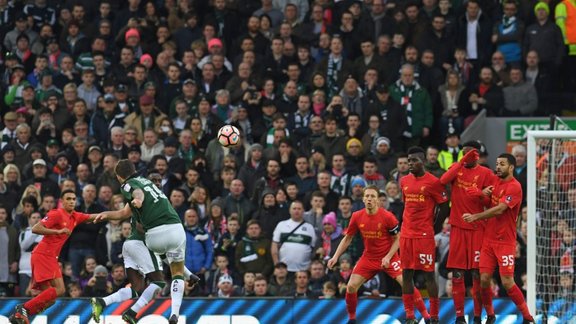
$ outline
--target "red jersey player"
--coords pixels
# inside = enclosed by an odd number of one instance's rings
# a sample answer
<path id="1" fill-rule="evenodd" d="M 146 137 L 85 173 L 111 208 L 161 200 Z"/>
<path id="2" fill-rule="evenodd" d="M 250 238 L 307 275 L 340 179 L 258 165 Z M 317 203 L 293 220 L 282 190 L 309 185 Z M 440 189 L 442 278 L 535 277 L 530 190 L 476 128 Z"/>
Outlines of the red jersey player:
<path id="1" fill-rule="evenodd" d="M 491 229 L 485 232 L 480 257 L 480 268 L 482 301 L 485 306 L 492 304 L 492 298 L 490 284 L 494 270 L 498 266 L 502 283 L 510 298 L 521 312 L 524 318 L 524 323 L 533 323 L 534 320 L 530 313 L 521 291 L 514 281 L 514 261 L 516 242 L 516 223 L 519 213 L 522 200 L 522 191 L 520 183 L 514 178 L 513 174 L 516 163 L 514 156 L 505 152 L 496 159 L 496 173 L 499 179 L 491 192 L 491 208 L 479 213 L 464 213 L 463 218 L 465 222 L 472 223 L 488 219 L 486 226 Z"/>
<path id="2" fill-rule="evenodd" d="M 435 254 L 436 246 L 434 238 L 434 221 L 443 222 L 448 212 L 448 198 L 445 188 L 436 177 L 424 170 L 425 152 L 421 147 L 413 147 L 408 150 L 408 161 L 410 174 L 401 178 L 400 185 L 405 205 L 402 228 L 400 236 L 400 254 L 403 267 L 403 300 L 406 313 L 406 323 L 417 323 L 414 317 L 414 292 L 413 278 L 415 270 L 424 270 L 427 289 L 430 297 L 430 309 L 431 323 L 439 323 L 439 309 L 438 286 L 435 279 Z"/>
<path id="3" fill-rule="evenodd" d="M 77 225 L 84 222 L 93 221 L 96 215 L 90 215 L 74 211 L 76 204 L 76 195 L 74 191 L 70 190 L 64 190 L 61 195 L 62 207 L 49 211 L 45 217 L 32 228 L 32 232 L 36 234 L 45 235 L 33 251 L 31 256 L 33 288 L 43 291 L 38 295 L 24 304 L 17 305 L 15 312 L 9 319 L 11 324 L 29 324 L 29 317 L 39 313 L 53 304 L 57 297 L 65 294 L 65 287 L 58 261 L 58 257 L 62 248 L 69 236 Z"/>
<path id="4" fill-rule="evenodd" d="M 462 146 L 464 155 L 460 162 L 454 163 L 446 173 L 439 180 L 444 185 L 451 184 L 451 209 L 449 221 L 451 225 L 449 255 L 448 253 L 447 268 L 452 270 L 453 298 L 456 313 L 456 324 L 466 324 L 464 313 L 464 303 L 466 291 L 464 280 L 465 271 L 471 271 L 473 282 L 474 323 L 481 323 L 482 299 L 481 301 L 479 266 L 481 248 L 485 222 L 466 223 L 461 216 L 466 213 L 479 213 L 483 211 L 494 182 L 496 181 L 496 177 L 491 170 L 478 164 L 479 152 L 482 146 L 476 141 L 469 141 Z M 493 308 L 487 309 L 488 321 L 495 320 Z"/>
<path id="5" fill-rule="evenodd" d="M 353 213 L 349 226 L 346 230 L 346 234 L 339 245 L 334 255 L 327 263 L 328 268 L 332 269 L 336 264 L 339 258 L 346 250 L 357 233 L 361 232 L 365 248 L 363 253 L 354 268 L 348 282 L 345 299 L 349 319 L 348 323 L 356 323 L 357 290 L 379 272 L 383 271 L 402 285 L 402 272 L 400 259 L 397 253 L 399 246 L 399 222 L 393 214 L 380 207 L 379 190 L 376 186 L 371 185 L 363 189 L 363 201 L 366 208 Z M 418 290 L 413 289 L 417 306 L 424 318 L 429 319 L 426 307 Z"/>

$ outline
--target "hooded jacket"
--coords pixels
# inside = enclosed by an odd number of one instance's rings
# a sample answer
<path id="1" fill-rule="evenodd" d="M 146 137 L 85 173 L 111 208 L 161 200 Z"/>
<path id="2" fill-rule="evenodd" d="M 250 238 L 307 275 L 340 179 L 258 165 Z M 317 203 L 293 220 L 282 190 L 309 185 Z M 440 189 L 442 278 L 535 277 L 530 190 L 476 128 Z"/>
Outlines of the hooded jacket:
<path id="1" fill-rule="evenodd" d="M 274 192 L 270 189 L 265 189 L 260 197 L 260 207 L 254 214 L 253 219 L 257 220 L 262 228 L 262 236 L 268 240 L 272 240 L 273 232 L 279 222 L 290 218 L 288 212 L 284 209 L 279 208 L 276 203 L 275 205 L 270 207 L 265 207 L 264 202 L 264 197 L 270 194 L 274 195 Z"/>

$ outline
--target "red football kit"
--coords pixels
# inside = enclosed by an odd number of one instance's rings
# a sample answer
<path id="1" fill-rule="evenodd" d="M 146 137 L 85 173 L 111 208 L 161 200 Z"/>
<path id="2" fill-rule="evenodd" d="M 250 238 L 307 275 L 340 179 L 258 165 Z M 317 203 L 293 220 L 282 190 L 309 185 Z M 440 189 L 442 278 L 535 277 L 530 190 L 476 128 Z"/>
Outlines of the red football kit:
<path id="1" fill-rule="evenodd" d="M 499 266 L 499 273 L 505 275 L 514 275 L 514 260 L 516 244 L 516 224 L 520 209 L 522 200 L 522 191 L 520 183 L 514 178 L 507 180 L 500 179 L 495 186 L 491 198 L 491 208 L 501 203 L 505 203 L 508 207 L 502 214 L 488 219 L 486 226 L 489 230 L 484 232 L 484 238 L 481 251 L 480 262 L 480 272 L 492 274 L 496 267 Z"/>
<path id="2" fill-rule="evenodd" d="M 399 231 L 399 223 L 395 216 L 391 213 L 380 207 L 375 215 L 369 215 L 365 209 L 353 213 L 348 227 L 344 234 L 353 236 L 359 231 L 363 239 L 364 247 L 364 251 L 353 270 L 353 274 L 357 274 L 368 280 L 381 271 L 387 273 L 390 277 L 395 278 L 402 274 L 400 259 L 397 253 L 391 260 L 389 268 L 382 268 L 382 260 L 389 252 L 394 241 L 393 235 L 396 235 Z"/>
<path id="3" fill-rule="evenodd" d="M 483 166 L 479 165 L 472 168 L 468 168 L 455 164 L 451 168 L 459 167 L 456 177 L 451 181 L 451 210 L 449 220 L 451 226 L 449 254 L 448 255 L 447 267 L 451 269 L 462 269 L 467 270 L 474 269 L 478 269 L 484 229 L 486 221 L 481 221 L 470 223 L 465 222 L 462 217 L 466 213 L 473 214 L 483 212 L 485 205 L 481 198 L 477 197 L 471 197 L 466 191 L 467 189 L 474 188 L 481 190 L 495 183 L 498 179 L 491 170 Z"/>
<path id="4" fill-rule="evenodd" d="M 66 234 L 61 234 L 57 235 L 45 235 L 40 242 L 34 249 L 31 256 L 31 261 L 33 278 L 34 284 L 39 284 L 43 282 L 57 278 L 62 277 L 62 273 L 58 264 L 58 257 L 62 248 L 69 236 Z M 51 229 L 61 229 L 66 227 L 72 232 L 77 225 L 86 221 L 90 218 L 90 215 L 73 211 L 70 215 L 62 208 L 50 210 L 41 221 L 46 228 Z"/>
<path id="5" fill-rule="evenodd" d="M 434 222 L 435 218 L 435 208 L 437 204 L 448 202 L 448 196 L 444 187 L 436 177 L 426 171 L 423 176 L 417 177 L 412 174 L 402 177 L 400 181 L 400 185 L 402 192 L 405 205 L 400 243 L 400 253 L 402 265 L 406 269 L 422 270 L 430 272 L 434 271 L 435 257 Z"/>

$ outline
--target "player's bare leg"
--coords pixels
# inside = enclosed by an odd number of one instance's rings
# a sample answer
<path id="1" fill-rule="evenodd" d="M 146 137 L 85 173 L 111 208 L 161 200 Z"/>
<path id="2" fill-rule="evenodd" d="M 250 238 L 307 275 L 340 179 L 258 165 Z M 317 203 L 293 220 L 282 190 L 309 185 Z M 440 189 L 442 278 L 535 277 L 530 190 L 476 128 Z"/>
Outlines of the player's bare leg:
<path id="1" fill-rule="evenodd" d="M 360 287 L 366 282 L 365 278 L 357 274 L 352 274 L 347 284 L 346 289 L 345 302 L 346 300 L 346 308 L 348 315 L 349 320 L 347 324 L 356 324 L 356 311 L 358 300 L 357 294 Z"/>
<path id="2" fill-rule="evenodd" d="M 530 313 L 527 305 L 523 295 L 520 289 L 516 284 L 512 275 L 501 275 L 501 280 L 504 287 L 507 293 L 510 298 L 516 305 L 518 309 L 521 312 L 524 319 L 523 323 L 533 323 L 534 319 Z"/>
<path id="3" fill-rule="evenodd" d="M 414 303 L 415 306 L 425 320 L 425 321 L 429 321 L 430 320 L 430 316 L 427 310 L 426 306 L 419 290 L 414 287 L 413 295 Z M 401 275 L 393 279 L 395 279 L 398 283 L 399 283 L 402 288 L 403 286 L 403 276 Z"/>
<path id="4" fill-rule="evenodd" d="M 131 286 L 130 288 L 126 287 L 120 289 L 116 292 L 110 295 L 103 298 L 91 298 L 92 316 L 97 324 L 100 322 L 100 317 L 105 307 L 114 303 L 120 302 L 134 298 L 138 297 L 138 292 L 141 292 L 144 287 L 144 279 L 142 275 L 136 270 L 131 268 L 127 268 L 126 272 L 128 280 Z"/>
<path id="5" fill-rule="evenodd" d="M 480 278 L 480 273 L 478 269 L 472 269 L 470 270 L 473 282 L 472 291 L 471 290 L 473 300 L 474 308 L 474 324 L 481 324 L 482 306 L 483 308 L 482 301 L 481 289 Z M 487 314 L 490 316 L 494 316 L 494 311 L 492 305 L 491 305 L 490 309 L 486 309 Z"/>
<path id="6" fill-rule="evenodd" d="M 197 285 L 200 281 L 200 277 L 193 273 L 184 265 L 184 269 L 183 274 L 185 280 L 189 282 L 189 286 L 192 288 Z M 170 265 L 165 255 L 161 255 L 160 257 L 161 257 L 163 263 L 169 266 Z"/>
<path id="7" fill-rule="evenodd" d="M 438 287 L 437 283 L 435 279 L 435 274 L 432 270 L 432 272 L 425 272 L 425 280 L 429 296 L 430 304 L 430 309 L 431 323 L 439 323 L 439 304 Z"/>
<path id="8" fill-rule="evenodd" d="M 180 261 L 176 262 L 171 262 L 170 267 L 172 276 L 171 291 L 171 315 L 169 319 L 169 324 L 177 324 L 179 315 L 180 308 L 182 301 L 184 293 L 185 288 L 184 277 L 184 261 Z"/>

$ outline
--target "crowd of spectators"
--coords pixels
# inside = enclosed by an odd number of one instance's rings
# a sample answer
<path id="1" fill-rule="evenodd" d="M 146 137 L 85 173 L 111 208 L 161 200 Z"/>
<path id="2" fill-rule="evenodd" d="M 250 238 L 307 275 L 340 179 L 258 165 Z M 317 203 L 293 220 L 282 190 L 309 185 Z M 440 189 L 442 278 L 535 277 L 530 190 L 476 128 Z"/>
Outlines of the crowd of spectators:
<path id="1" fill-rule="evenodd" d="M 0 177 L 0 295 L 29 295 L 30 253 L 40 238 L 29 229 L 57 204 L 60 191 L 74 188 L 80 197 L 78 211 L 92 213 L 123 208 L 124 202 L 112 168 L 119 159 L 129 158 L 141 174 L 156 180 L 182 219 L 187 235 L 186 267 L 204 278 L 199 286 L 187 289 L 187 296 L 284 296 L 333 298 L 342 294 L 354 263 L 362 253 L 361 239 L 356 238 L 334 272 L 327 272 L 324 262 L 332 255 L 354 211 L 362 209 L 362 188 L 371 183 L 381 188 L 383 204 L 402 221 L 403 205 L 397 181 L 408 173 L 407 148 L 416 144 L 427 148 L 426 169 L 439 177 L 461 154 L 459 135 L 482 109 L 490 116 L 521 116 L 544 115 L 574 106 L 576 41 L 566 38 L 566 12 L 565 3 L 459 0 L 387 1 L 315 0 L 107 1 L 0 0 L 0 33 L 3 37 L 0 69 L 2 126 Z M 126 284 L 120 247 L 131 231 L 130 222 L 110 222 L 102 224 L 82 224 L 75 229 L 60 257 L 70 296 L 103 296 Z M 376 297 L 400 294 L 398 285 L 380 275 L 364 285 L 361 294 Z M 444 295 L 450 295 L 449 273 L 443 266 L 449 239 L 450 224 L 438 224 L 439 275 L 446 279 Z M 214 138 L 223 124 L 234 124 L 241 130 L 242 144 L 225 149 Z M 525 281 L 526 229 L 524 213 L 517 257 L 518 283 Z M 288 223 L 306 220 L 304 225 L 289 234 L 285 229 Z M 516 176 L 526 178 L 525 165 L 521 163 Z M 481 155 L 485 164 L 488 153 L 484 146 Z M 516 149 L 515 156 L 525 154 L 524 147 Z"/>

